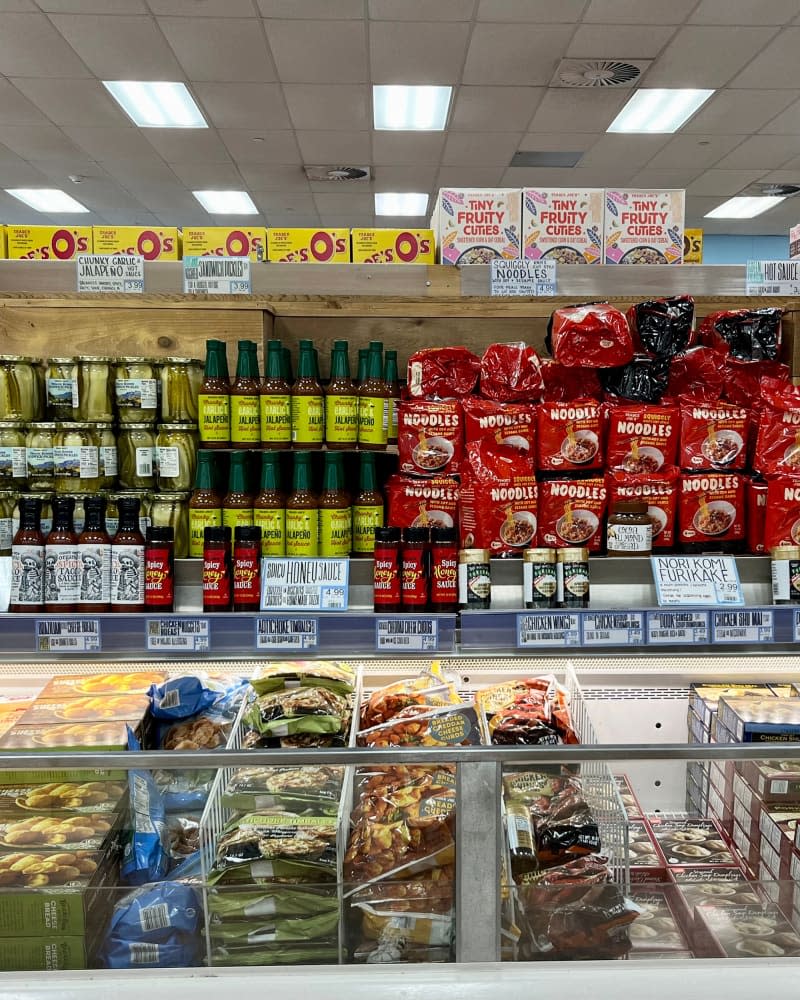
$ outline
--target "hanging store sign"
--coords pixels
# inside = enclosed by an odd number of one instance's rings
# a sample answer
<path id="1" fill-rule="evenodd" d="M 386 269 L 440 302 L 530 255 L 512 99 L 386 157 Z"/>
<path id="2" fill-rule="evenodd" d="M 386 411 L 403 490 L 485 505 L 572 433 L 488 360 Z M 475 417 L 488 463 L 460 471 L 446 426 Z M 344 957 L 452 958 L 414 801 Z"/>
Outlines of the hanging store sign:
<path id="1" fill-rule="evenodd" d="M 76 256 L 77 291 L 91 293 L 144 293 L 144 257 L 136 255 L 107 255 L 88 254 Z"/>
<path id="2" fill-rule="evenodd" d="M 744 602 L 735 559 L 729 556 L 716 555 L 698 556 L 664 556 L 651 556 L 651 563 L 659 606 L 743 606 Z"/>
<path id="3" fill-rule="evenodd" d="M 228 294 L 251 294 L 251 261 L 247 257 L 189 256 L 183 258 L 183 289 L 185 293 Z"/>
<path id="4" fill-rule="evenodd" d="M 557 285 L 557 265 L 555 260 L 507 260 L 493 259 L 491 263 L 491 282 L 490 287 L 492 296 L 507 296 L 530 297 L 555 296 Z"/>

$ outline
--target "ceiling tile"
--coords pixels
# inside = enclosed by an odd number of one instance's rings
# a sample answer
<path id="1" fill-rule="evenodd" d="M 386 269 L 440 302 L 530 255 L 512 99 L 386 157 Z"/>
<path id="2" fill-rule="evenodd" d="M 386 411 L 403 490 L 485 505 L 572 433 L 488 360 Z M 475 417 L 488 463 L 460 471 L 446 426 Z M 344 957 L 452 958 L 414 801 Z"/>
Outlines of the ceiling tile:
<path id="1" fill-rule="evenodd" d="M 143 210 L 142 204 L 135 198 L 128 193 L 116 182 L 110 178 L 99 178 L 89 177 L 82 183 L 74 188 L 70 187 L 70 193 L 90 209 L 100 212 L 105 215 L 109 211 L 124 211 L 130 215 L 134 212 Z"/>
<path id="2" fill-rule="evenodd" d="M 567 23 L 574 23 L 578 21 L 585 6 L 585 0 L 562 0 L 558 3 L 554 3 L 550 0 L 479 0 L 477 15 L 478 21 L 504 22 Z"/>
<path id="3" fill-rule="evenodd" d="M 235 83 L 195 83 L 192 89 L 206 112 L 211 124 L 219 128 L 235 128 L 281 130 L 291 130 L 291 124 L 279 84 Z"/>
<path id="4" fill-rule="evenodd" d="M 748 138 L 715 165 L 722 169 L 753 169 L 760 168 L 765 171 L 779 168 L 792 158 L 800 155 L 800 135 L 796 134 L 790 135 L 759 135 Z"/>
<path id="5" fill-rule="evenodd" d="M 300 165 L 272 165 L 252 163 L 239 163 L 239 169 L 245 181 L 248 190 L 264 192 L 280 192 L 303 193 L 308 194 L 310 190 L 307 179 Z"/>
<path id="6" fill-rule="evenodd" d="M 320 213 L 320 222 L 321 226 L 331 228 L 343 228 L 348 229 L 354 226 L 372 227 L 374 223 L 374 213 L 372 209 L 366 210 L 357 213 L 343 212 Z"/>
<path id="7" fill-rule="evenodd" d="M 283 89 L 295 129 L 307 130 L 311 129 L 359 131 L 370 128 L 368 91 L 365 86 L 344 85 L 286 84 Z"/>
<path id="8" fill-rule="evenodd" d="M 131 225 L 148 227 L 168 224 L 153 213 L 140 206 L 134 210 L 128 207 L 119 209 L 110 207 L 104 208 L 102 214 L 105 222 L 110 225 Z"/>
<path id="9" fill-rule="evenodd" d="M 445 133 L 428 133 L 380 131 L 372 133 L 373 162 L 377 165 L 388 165 L 439 164 L 444 144 Z"/>
<path id="10" fill-rule="evenodd" d="M 376 216 L 374 220 L 374 227 L 381 228 L 405 230 L 415 230 L 428 228 L 428 220 L 424 217 L 419 217 L 411 220 L 407 217 L 403 216 Z"/>
<path id="11" fill-rule="evenodd" d="M 275 192 L 251 191 L 252 196 L 258 208 L 268 216 L 275 212 L 317 215 L 317 210 L 312 194 L 299 194 L 291 192 Z"/>
<path id="12" fill-rule="evenodd" d="M 718 93 L 710 99 L 681 131 L 692 133 L 699 132 L 749 135 L 761 128 L 800 95 L 797 91 L 763 90 L 733 90 L 727 89 Z"/>
<path id="13" fill-rule="evenodd" d="M 623 164 L 626 169 L 635 170 L 642 167 L 655 157 L 670 140 L 670 136 L 661 134 L 649 135 L 634 135 L 606 134 L 597 140 L 580 161 L 580 167 L 584 169 L 613 166 L 615 164 Z M 663 166 L 659 163 L 653 165 Z"/>
<path id="14" fill-rule="evenodd" d="M 98 160 L 111 159 L 115 160 L 124 159 L 131 161 L 152 161 L 160 158 L 145 137 L 143 131 L 132 126 L 106 127 L 88 127 L 64 126 L 63 131 L 92 158 Z"/>
<path id="15" fill-rule="evenodd" d="M 220 135 L 234 160 L 238 163 L 301 164 L 301 158 L 293 131 L 283 131 L 269 132 L 262 130 L 230 129 L 221 129 Z"/>
<path id="16" fill-rule="evenodd" d="M 540 185 L 545 186 L 574 186 L 571 179 L 573 171 L 560 168 L 530 168 L 514 167 L 506 170 L 503 174 L 501 180 L 502 186 L 517 187 Z"/>
<path id="17" fill-rule="evenodd" d="M 447 21 L 471 21 L 475 0 L 436 0 L 435 4 L 427 0 L 403 0 L 402 4 L 394 0 L 368 0 L 368 16 L 374 20 Z"/>
<path id="18" fill-rule="evenodd" d="M 546 92 L 544 88 L 522 87 L 501 87 L 461 86 L 457 92 L 449 127 L 451 131 L 510 131 L 526 129 L 535 111 Z"/>
<path id="19" fill-rule="evenodd" d="M 119 125 L 125 118 L 124 114 L 111 98 L 100 82 L 96 80 L 72 79 L 20 78 L 15 80 L 15 85 L 46 114 L 51 121 L 60 126 L 68 125 L 85 126 Z"/>
<path id="20" fill-rule="evenodd" d="M 761 177 L 764 171 L 758 170 L 726 170 L 713 168 L 707 170 L 689 185 L 687 185 L 687 195 L 729 197 L 737 194 L 743 189 Z"/>
<path id="21" fill-rule="evenodd" d="M 511 160 L 518 149 L 522 135 L 518 132 L 506 133 L 501 132 L 485 133 L 451 133 L 447 138 L 441 163 L 457 166 L 466 163 L 482 166 L 509 166 Z"/>
<path id="22" fill-rule="evenodd" d="M 90 77 L 90 72 L 66 41 L 59 34 L 45 16 L 40 14 L 10 13 L 3 15 L 2 26 L 0 33 L 0 73 L 7 76 L 35 76 L 44 72 L 51 77 Z"/>
<path id="23" fill-rule="evenodd" d="M 262 16 L 266 18 L 331 19 L 362 19 L 364 12 L 364 4 L 362 0 L 297 0 L 256 0 Z"/>
<path id="24" fill-rule="evenodd" d="M 394 191 L 398 192 L 411 191 L 422 192 L 431 190 L 435 187 L 437 168 L 433 166 L 410 165 L 408 166 L 377 166 L 373 168 L 373 189 L 383 191 Z"/>
<path id="25" fill-rule="evenodd" d="M 548 152 L 588 152 L 597 141 L 604 137 L 606 133 L 530 133 L 523 136 L 520 142 L 520 150 L 525 151 Z"/>
<path id="26" fill-rule="evenodd" d="M 37 12 L 40 10 L 32 0 L 0 0 L 0 12 Z"/>
<path id="27" fill-rule="evenodd" d="M 268 39 L 282 83 L 362 83 L 368 80 L 365 26 L 363 22 L 350 21 L 270 20 L 264 22 Z"/>
<path id="28" fill-rule="evenodd" d="M 624 58 L 647 59 L 656 57 L 671 39 L 677 29 L 673 26 L 637 25 L 607 25 L 585 24 L 579 26 L 573 36 L 566 53 L 567 57 L 610 58 L 615 59 Z"/>
<path id="29" fill-rule="evenodd" d="M 149 12 L 144 0 L 38 0 L 38 6 L 43 12 L 48 13 L 62 14 L 66 13 L 87 14 L 148 14 Z"/>
<path id="30" fill-rule="evenodd" d="M 637 172 L 636 168 L 624 162 L 606 166 L 599 166 L 588 168 L 577 167 L 567 171 L 562 171 L 563 182 L 579 188 L 598 187 L 626 186 L 630 187 L 632 178 Z"/>
<path id="31" fill-rule="evenodd" d="M 203 17 L 252 18 L 258 16 L 257 12 L 252 0 L 148 0 L 149 9 L 156 15 L 175 15 L 180 16 Z"/>
<path id="32" fill-rule="evenodd" d="M 235 165 L 231 163 L 209 163 L 195 160 L 184 163 L 174 163 L 170 165 L 174 174 L 191 190 L 221 189 L 226 190 L 242 190 L 244 184 L 241 174 Z"/>
<path id="33" fill-rule="evenodd" d="M 142 193 L 159 188 L 171 188 L 178 183 L 176 176 L 166 164 L 159 160 L 145 163 L 123 159 L 116 159 L 110 158 L 102 163 L 103 169 L 122 186 L 141 200 Z"/>
<path id="34" fill-rule="evenodd" d="M 181 78 L 181 69 L 153 18 L 136 16 L 53 15 L 51 19 L 57 28 L 90 68 L 99 78 L 109 80 L 175 80 Z"/>
<path id="35" fill-rule="evenodd" d="M 52 125 L 1 125 L 0 130 L 0 141 L 23 159 L 60 160 L 71 157 L 78 158 L 82 156 L 81 152 L 59 129 Z"/>
<path id="36" fill-rule="evenodd" d="M 671 0 L 667 2 L 660 0 L 604 0 L 592 0 L 582 20 L 590 23 L 647 24 L 681 24 L 696 5 L 698 0 Z"/>
<path id="37" fill-rule="evenodd" d="M 423 23 L 378 21 L 370 25 L 370 51 L 372 78 L 375 83 L 436 84 L 455 84 L 459 80 L 469 37 L 469 25 L 465 23 Z"/>
<path id="38" fill-rule="evenodd" d="M 12 187 L 23 187 L 40 184 L 44 185 L 47 180 L 47 175 L 30 163 L 4 147 L 0 146 L 0 174 L 3 186 Z M 4 221 L 9 221 L 4 217 Z"/>
<path id="39" fill-rule="evenodd" d="M 702 0 L 689 19 L 690 23 L 716 24 L 765 25 L 779 25 L 787 23 L 798 15 L 798 5 L 796 0 L 739 0 Z"/>
<path id="40" fill-rule="evenodd" d="M 34 159 L 30 161 L 31 165 L 42 175 L 59 187 L 68 188 L 78 200 L 82 200 L 80 193 L 84 188 L 79 183 L 73 191 L 70 176 L 78 176 L 82 178 L 102 178 L 109 179 L 104 167 L 86 158 L 81 151 L 75 154 L 65 154 L 47 159 Z"/>
<path id="41" fill-rule="evenodd" d="M 687 197 L 686 202 L 686 211 L 687 221 L 691 218 L 693 224 L 698 224 L 704 227 L 703 219 L 706 214 L 721 203 L 721 199 L 714 197 L 699 196 L 701 197 Z M 735 223 L 731 228 L 736 231 Z M 729 225 L 731 220 L 727 220 Z M 710 222 L 714 220 L 707 220 Z"/>
<path id="42" fill-rule="evenodd" d="M 195 158 L 217 163 L 230 161 L 230 157 L 223 143 L 214 130 L 176 129 L 148 128 L 146 132 L 146 137 L 160 155 L 168 162 L 188 162 Z"/>
<path id="43" fill-rule="evenodd" d="M 333 213 L 342 213 L 349 212 L 354 215 L 367 213 L 374 214 L 374 198 L 372 193 L 341 193 L 335 191 L 328 193 L 315 193 L 313 197 L 317 208 L 321 215 Z"/>
<path id="44" fill-rule="evenodd" d="M 370 164 L 372 156 L 370 131 L 349 132 L 327 131 L 301 131 L 296 134 L 303 161 L 308 164 L 319 165 L 332 164 L 349 165 Z"/>
<path id="45" fill-rule="evenodd" d="M 267 214 L 266 221 L 267 225 L 273 227 L 315 228 L 320 226 L 320 221 L 318 213 L 307 213 L 297 214 L 286 212 L 276 211 Z"/>
<path id="46" fill-rule="evenodd" d="M 157 21 L 190 81 L 226 81 L 269 82 L 276 80 L 273 64 L 259 23 L 245 19 L 230 19 L 202 17 L 163 17 Z"/>
<path id="47" fill-rule="evenodd" d="M 605 131 L 630 96 L 629 92 L 609 92 L 603 89 L 553 89 L 547 91 L 531 123 L 529 132 L 557 133 L 566 128 L 571 132 L 592 132 Z"/>
<path id="48" fill-rule="evenodd" d="M 646 78 L 647 86 L 715 88 L 723 86 L 753 58 L 775 33 L 775 28 L 689 26 L 680 29 L 665 51 L 648 71 Z M 769 83 L 761 83 L 763 87 L 774 86 Z M 753 86 L 742 82 L 741 86 Z"/>
<path id="49" fill-rule="evenodd" d="M 763 183 L 792 184 L 800 183 L 798 180 L 800 173 L 796 168 L 792 170 L 792 164 L 796 161 L 791 161 L 785 169 L 769 172 L 760 176 L 758 180 Z"/>
<path id="50" fill-rule="evenodd" d="M 794 89 L 797 85 L 797 75 L 787 69 L 795 64 L 800 43 L 800 27 L 783 28 L 775 39 L 733 80 L 731 85 L 736 88 L 744 87 L 784 89 Z M 754 48 L 753 55 L 758 50 Z"/>
<path id="51" fill-rule="evenodd" d="M 136 193 L 137 198 L 148 209 L 154 212 L 166 211 L 185 212 L 191 216 L 201 215 L 209 218 L 208 214 L 202 208 L 194 197 L 181 185 L 176 181 L 171 184 L 159 184 L 149 185 L 146 189 Z"/>
<path id="52" fill-rule="evenodd" d="M 566 49 L 573 30 L 571 26 L 562 25 L 514 24 L 481 23 L 476 25 L 470 43 L 463 79 L 465 83 L 480 84 L 548 85 L 556 66 Z"/>
<path id="53" fill-rule="evenodd" d="M 653 190 L 669 190 L 686 188 L 702 172 L 702 168 L 692 166 L 676 169 L 661 169 L 657 166 L 652 168 L 645 168 L 634 175 L 630 181 L 632 187 Z"/>
<path id="54" fill-rule="evenodd" d="M 713 165 L 742 141 L 742 137 L 734 135 L 707 135 L 679 134 L 671 138 L 659 152 L 652 164 L 653 167 L 675 169 L 684 167 L 688 163 L 701 168 Z"/>
<path id="55" fill-rule="evenodd" d="M 457 167 L 447 166 L 441 168 L 437 176 L 435 188 L 448 187 L 496 187 L 501 185 L 504 169 L 496 167 Z"/>
<path id="56" fill-rule="evenodd" d="M 791 135 L 800 132 L 800 100 L 793 103 L 785 110 L 767 124 L 761 129 L 762 134 L 766 134 Z M 738 95 L 742 91 L 730 91 L 734 95 Z M 784 93 L 793 95 L 793 92 L 786 91 Z M 763 93 L 775 93 L 770 90 Z"/>
<path id="57" fill-rule="evenodd" d="M 47 118 L 35 105 L 8 81 L 0 79 L 0 124 L 47 124 Z"/>

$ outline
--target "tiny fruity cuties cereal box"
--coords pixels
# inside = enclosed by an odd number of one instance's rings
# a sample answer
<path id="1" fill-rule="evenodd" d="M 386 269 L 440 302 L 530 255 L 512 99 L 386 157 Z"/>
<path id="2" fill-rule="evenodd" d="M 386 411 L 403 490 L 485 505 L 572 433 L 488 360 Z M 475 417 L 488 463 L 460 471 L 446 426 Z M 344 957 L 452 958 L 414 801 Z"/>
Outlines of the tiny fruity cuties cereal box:
<path id="1" fill-rule="evenodd" d="M 529 260 L 552 259 L 561 264 L 594 264 L 602 262 L 603 246 L 604 191 L 600 189 L 524 189 L 522 194 L 523 212 L 523 256 Z"/>
<path id="2" fill-rule="evenodd" d="M 683 264 L 684 210 L 684 191 L 607 190 L 605 210 L 605 264 Z"/>
<path id="3" fill-rule="evenodd" d="M 485 264 L 494 259 L 518 259 L 521 255 L 521 189 L 474 190 L 470 189 L 441 189 L 432 221 L 438 247 L 440 264 Z"/>

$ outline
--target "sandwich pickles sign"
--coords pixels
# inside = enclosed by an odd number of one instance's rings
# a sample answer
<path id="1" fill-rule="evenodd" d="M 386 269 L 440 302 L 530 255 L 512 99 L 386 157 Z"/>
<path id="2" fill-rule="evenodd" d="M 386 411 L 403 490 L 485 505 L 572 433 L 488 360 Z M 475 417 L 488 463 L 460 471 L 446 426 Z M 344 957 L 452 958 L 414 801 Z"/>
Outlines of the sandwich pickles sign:
<path id="1" fill-rule="evenodd" d="M 698 556 L 665 556 L 651 556 L 651 563 L 659 606 L 744 606 L 744 600 L 735 559 L 729 556 L 716 555 Z"/>
<path id="2" fill-rule="evenodd" d="M 184 293 L 233 294 L 251 294 L 251 273 L 249 257 L 226 257 L 209 255 L 184 257 L 183 263 L 184 281 Z"/>

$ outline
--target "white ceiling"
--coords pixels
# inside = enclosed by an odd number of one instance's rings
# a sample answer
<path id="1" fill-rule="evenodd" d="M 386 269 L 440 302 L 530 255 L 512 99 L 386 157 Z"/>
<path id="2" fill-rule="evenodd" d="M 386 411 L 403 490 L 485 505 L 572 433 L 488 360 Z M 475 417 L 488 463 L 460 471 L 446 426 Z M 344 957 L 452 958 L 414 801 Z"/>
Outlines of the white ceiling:
<path id="1" fill-rule="evenodd" d="M 374 218 L 373 191 L 425 190 L 432 194 L 441 186 L 549 185 L 687 187 L 687 224 L 703 225 L 708 232 L 783 233 L 800 217 L 800 202 L 790 200 L 758 219 L 739 223 L 702 220 L 705 211 L 756 181 L 800 182 L 800 0 L 4 0 L 0 0 L 0 187 L 59 186 L 92 209 L 91 215 L 45 217 L 0 192 L 0 220 L 8 222 L 235 224 L 243 217 L 208 216 L 191 195 L 192 188 L 247 188 L 263 214 L 250 222 L 277 225 L 404 225 L 409 221 Z M 550 89 L 548 84 L 563 56 L 654 60 L 642 81 L 644 86 L 716 88 L 713 99 L 675 136 L 608 136 L 605 131 L 631 91 Z M 137 129 L 107 95 L 100 79 L 184 80 L 213 127 L 202 131 Z M 450 84 L 456 90 L 446 133 L 386 133 L 371 130 L 371 83 Z M 372 165 L 371 184 L 308 184 L 302 164 Z M 514 169 L 508 165 L 516 150 L 583 152 L 574 169 Z"/>

